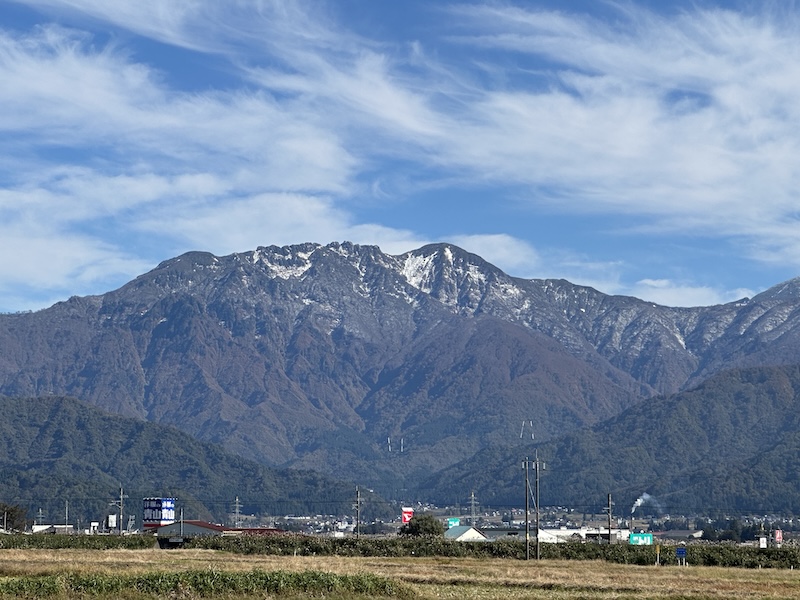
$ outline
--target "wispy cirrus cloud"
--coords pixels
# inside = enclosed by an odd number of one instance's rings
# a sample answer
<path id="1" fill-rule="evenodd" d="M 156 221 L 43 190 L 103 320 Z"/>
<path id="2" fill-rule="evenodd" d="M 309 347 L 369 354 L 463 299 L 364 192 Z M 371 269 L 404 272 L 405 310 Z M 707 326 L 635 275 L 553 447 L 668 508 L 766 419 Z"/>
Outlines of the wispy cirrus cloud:
<path id="1" fill-rule="evenodd" d="M 474 33 L 457 39 L 462 44 L 545 58 L 550 67 L 530 77 L 508 77 L 515 83 L 502 90 L 488 91 L 477 105 L 478 125 L 469 137 L 485 140 L 483 146 L 462 143 L 458 146 L 483 149 L 474 162 L 495 165 L 502 175 L 554 190 L 550 200 L 569 210 L 625 213 L 647 216 L 650 228 L 686 231 L 714 226 L 716 234 L 761 235 L 760 226 L 770 227 L 793 215 L 797 200 L 797 176 L 791 166 L 800 138 L 800 87 L 796 14 L 788 21 L 767 13 L 754 16 L 718 9 L 695 10 L 669 18 L 627 4 L 616 22 L 520 8 L 477 5 L 461 6 L 454 11 Z"/>
<path id="2" fill-rule="evenodd" d="M 142 0 L 138 2 L 130 2 L 126 0 L 110 0 L 106 2 L 94 0 L 32 0 L 22 3 L 43 9 L 55 18 L 66 17 L 78 18 L 84 22 L 91 20 L 97 23 L 109 23 L 143 36 L 181 47 L 207 51 L 218 47 L 215 41 L 219 36 L 199 36 L 191 24 L 207 23 L 210 28 L 213 18 L 219 15 L 216 4 L 200 0 L 175 0 L 167 3 L 156 0 Z"/>

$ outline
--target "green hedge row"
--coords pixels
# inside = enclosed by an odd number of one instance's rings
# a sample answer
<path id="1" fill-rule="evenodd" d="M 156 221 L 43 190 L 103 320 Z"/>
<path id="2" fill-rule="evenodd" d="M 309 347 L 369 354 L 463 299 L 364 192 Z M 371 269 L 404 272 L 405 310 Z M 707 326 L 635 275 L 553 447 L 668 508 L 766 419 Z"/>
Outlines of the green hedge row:
<path id="1" fill-rule="evenodd" d="M 414 557 L 426 557 L 439 556 L 446 557 L 524 558 L 525 554 L 524 544 L 514 541 L 506 541 L 465 543 L 446 540 L 442 537 L 398 538 L 332 538 L 297 535 L 275 535 L 271 536 L 209 537 L 200 537 L 188 540 L 184 547 L 212 549 L 242 554 L 256 554 L 314 556 Z"/>
<path id="2" fill-rule="evenodd" d="M 124 592 L 129 596 L 132 592 L 145 597 L 186 597 L 192 593 L 204 597 L 239 595 L 283 595 L 326 596 L 333 594 L 348 596 L 353 594 L 371 597 L 407 597 L 411 595 L 407 588 L 391 580 L 370 574 L 342 575 L 317 571 L 294 572 L 280 571 L 267 572 L 258 570 L 247 572 L 233 573 L 214 570 L 194 570 L 175 573 L 150 573 L 142 575 L 77 575 L 27 576 L 0 579 L 0 596 L 35 598 L 54 596 L 71 596 L 114 597 Z"/>
<path id="3" fill-rule="evenodd" d="M 184 547 L 212 549 L 242 554 L 398 557 L 425 556 L 524 559 L 526 555 L 524 542 L 519 540 L 501 540 L 493 542 L 457 542 L 438 537 L 406 538 L 331 538 L 294 535 L 269 536 L 201 537 L 189 540 Z M 726 544 L 695 544 L 686 546 L 686 561 L 690 565 L 739 567 L 748 568 L 800 568 L 800 547 L 791 546 L 763 549 Z M 153 535 L 109 536 L 73 536 L 40 534 L 36 535 L 0 535 L 0 549 L 21 548 L 57 549 L 62 548 L 85 549 L 138 549 L 153 548 L 155 541 Z M 540 544 L 542 559 L 571 560 L 601 560 L 626 564 L 653 565 L 656 560 L 656 546 L 632 546 L 625 544 L 568 543 L 564 544 Z M 665 565 L 678 564 L 674 546 L 661 546 L 660 562 Z M 531 557 L 535 557 L 535 543 L 530 544 Z"/>
<path id="4" fill-rule="evenodd" d="M 99 536 L 71 535 L 37 534 L 31 535 L 15 534 L 17 535 L 0 535 L 0 549 L 60 549 L 64 548 L 77 549 L 95 549 L 99 550 L 108 549 L 140 549 L 151 548 L 156 544 L 153 535 Z"/>
<path id="5" fill-rule="evenodd" d="M 524 559 L 526 555 L 524 542 L 507 540 L 491 542 L 458 542 L 437 538 L 389 538 L 383 539 L 327 538 L 290 535 L 261 537 L 257 536 L 197 538 L 188 542 L 186 547 L 204 548 L 244 554 L 365 556 L 402 557 L 424 556 Z M 800 568 L 800 547 L 790 547 L 762 549 L 722 544 L 687 545 L 686 563 L 690 565 L 754 568 Z M 567 560 L 602 560 L 624 564 L 653 565 L 656 561 L 656 546 L 633 546 L 625 544 L 568 543 L 564 544 L 540 544 L 540 551 L 542 559 Z M 676 546 L 660 546 L 660 561 L 661 565 L 677 565 Z M 535 559 L 535 543 L 530 544 L 530 556 Z"/>

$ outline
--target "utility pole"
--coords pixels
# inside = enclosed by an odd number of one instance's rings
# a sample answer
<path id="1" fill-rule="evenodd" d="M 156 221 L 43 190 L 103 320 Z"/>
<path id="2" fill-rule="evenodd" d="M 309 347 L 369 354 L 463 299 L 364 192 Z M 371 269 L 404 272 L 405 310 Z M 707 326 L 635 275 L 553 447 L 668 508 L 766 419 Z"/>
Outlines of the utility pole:
<path id="1" fill-rule="evenodd" d="M 533 494 L 535 510 L 536 540 L 536 559 L 540 560 L 541 556 L 540 547 L 540 537 L 539 533 L 540 515 L 539 486 L 539 471 L 546 466 L 539 461 L 537 448 L 533 462 L 526 457 L 523 466 L 525 473 L 525 510 L 526 532 L 526 560 L 530 559 L 530 523 L 529 512 L 530 512 L 529 501 Z M 531 490 L 529 478 L 529 467 L 532 462 L 535 470 L 535 484 L 534 491 Z"/>
<path id="2" fill-rule="evenodd" d="M 538 448 L 535 454 L 535 492 L 536 514 L 536 555 L 537 561 L 541 559 L 540 546 L 540 523 L 539 478 L 540 465 L 538 457 Z"/>
<path id="3" fill-rule="evenodd" d="M 529 506 L 529 460 L 527 456 L 523 464 L 523 466 L 525 473 L 525 532 L 526 560 L 530 560 L 530 547 L 529 543 L 530 539 Z"/>
<path id="4" fill-rule="evenodd" d="M 119 507 L 120 511 L 119 532 L 122 536 L 122 522 L 123 516 L 124 498 L 128 496 L 123 493 L 123 488 L 121 485 L 120 490 L 120 494 Z"/>
<path id="5" fill-rule="evenodd" d="M 607 508 L 608 518 L 608 541 L 610 545 L 612 541 L 611 527 L 612 521 L 612 497 L 610 492 L 608 495 L 608 504 Z"/>
<path id="6" fill-rule="evenodd" d="M 119 523 L 118 527 L 119 535 L 122 535 L 122 523 L 124 508 L 124 498 L 128 498 L 128 494 L 124 494 L 123 487 L 120 485 L 119 500 L 117 501 L 110 502 L 110 506 L 115 506 L 119 508 Z"/>
<path id="7" fill-rule="evenodd" d="M 356 488 L 356 538 L 359 539 L 360 537 L 360 506 L 361 502 L 360 489 L 357 485 Z"/>

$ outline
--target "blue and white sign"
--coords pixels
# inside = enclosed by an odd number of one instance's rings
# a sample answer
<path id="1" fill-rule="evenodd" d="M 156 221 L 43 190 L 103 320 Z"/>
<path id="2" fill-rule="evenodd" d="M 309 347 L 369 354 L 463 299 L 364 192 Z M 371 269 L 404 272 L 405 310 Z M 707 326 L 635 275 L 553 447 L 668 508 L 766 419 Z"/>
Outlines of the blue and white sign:
<path id="1" fill-rule="evenodd" d="M 143 527 L 148 528 L 157 527 L 171 523 L 175 521 L 175 508 L 176 498 L 143 498 Z"/>

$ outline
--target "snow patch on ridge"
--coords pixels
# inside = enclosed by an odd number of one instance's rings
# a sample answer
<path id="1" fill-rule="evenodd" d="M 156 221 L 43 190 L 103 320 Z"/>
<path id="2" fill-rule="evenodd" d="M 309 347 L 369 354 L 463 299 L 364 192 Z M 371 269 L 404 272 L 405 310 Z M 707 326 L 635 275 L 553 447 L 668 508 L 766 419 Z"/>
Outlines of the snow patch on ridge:
<path id="1" fill-rule="evenodd" d="M 312 264 L 310 260 L 311 255 L 316 251 L 316 247 L 312 250 L 308 251 L 299 251 L 292 255 L 291 253 L 284 256 L 279 255 L 259 249 L 255 251 L 253 258 L 253 263 L 260 263 L 266 267 L 272 276 L 282 279 L 287 280 L 291 278 L 298 278 L 311 268 Z"/>
<path id="2" fill-rule="evenodd" d="M 683 349 L 687 349 L 686 344 L 684 337 L 680 334 L 682 333 L 676 331 L 675 336 L 678 342 Z"/>
<path id="3" fill-rule="evenodd" d="M 409 284 L 425 293 L 431 293 L 433 280 L 432 271 L 432 266 L 435 260 L 435 255 L 423 256 L 409 254 L 406 258 L 401 271 Z"/>
<path id="4" fill-rule="evenodd" d="M 269 264 L 268 266 L 276 277 L 286 280 L 293 278 L 300 278 L 311 266 L 311 262 L 306 262 L 299 265 L 284 266 L 282 265 Z"/>
<path id="5" fill-rule="evenodd" d="M 486 275 L 477 265 L 473 264 L 469 264 L 467 270 L 467 276 L 473 281 L 480 283 L 486 283 Z"/>

